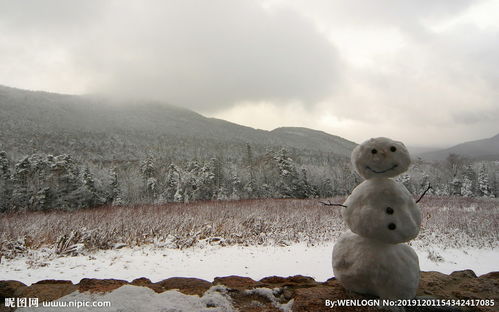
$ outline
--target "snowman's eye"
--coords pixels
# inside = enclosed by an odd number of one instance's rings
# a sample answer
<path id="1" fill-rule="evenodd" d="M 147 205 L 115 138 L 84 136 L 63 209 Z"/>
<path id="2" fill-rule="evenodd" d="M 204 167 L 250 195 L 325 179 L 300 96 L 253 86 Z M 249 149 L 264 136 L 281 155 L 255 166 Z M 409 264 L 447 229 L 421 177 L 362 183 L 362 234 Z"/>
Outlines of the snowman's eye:
<path id="1" fill-rule="evenodd" d="M 390 148 L 391 152 L 395 152 L 397 150 L 395 146 L 391 146 Z"/>
<path id="2" fill-rule="evenodd" d="M 376 154 L 377 152 L 377 150 L 376 149 L 372 149 L 371 152 L 372 154 Z"/>
<path id="3" fill-rule="evenodd" d="M 393 214 L 394 212 L 394 211 L 391 207 L 387 207 L 386 209 L 386 213 L 389 214 Z"/>
<path id="4" fill-rule="evenodd" d="M 396 225 L 394 223 L 390 223 L 388 226 L 388 229 L 391 230 L 395 230 L 396 229 Z"/>

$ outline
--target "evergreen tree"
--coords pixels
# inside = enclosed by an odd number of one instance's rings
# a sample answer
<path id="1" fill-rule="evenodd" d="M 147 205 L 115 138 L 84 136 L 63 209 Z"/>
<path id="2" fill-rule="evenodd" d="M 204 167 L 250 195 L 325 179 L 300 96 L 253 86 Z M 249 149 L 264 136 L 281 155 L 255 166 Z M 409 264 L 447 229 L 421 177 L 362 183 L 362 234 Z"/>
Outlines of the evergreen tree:
<path id="1" fill-rule="evenodd" d="M 230 185 L 231 185 L 231 193 L 229 197 L 229 199 L 233 200 L 237 200 L 241 199 L 241 189 L 242 191 L 241 181 L 238 176 L 237 174 L 233 174 Z"/>
<path id="2" fill-rule="evenodd" d="M 479 170 L 478 179 L 478 190 L 479 196 L 486 197 L 491 197 L 491 192 L 489 183 L 488 174 L 486 166 L 482 163 Z"/>
<path id="3" fill-rule="evenodd" d="M 110 172 L 111 177 L 111 181 L 110 185 L 111 189 L 110 197 L 107 202 L 110 202 L 112 206 L 120 206 L 125 204 L 125 202 L 122 197 L 118 176 L 117 171 L 116 173 L 116 168 L 113 167 Z"/>
<path id="4" fill-rule="evenodd" d="M 79 202 L 81 207 L 93 207 L 97 205 L 102 204 L 103 201 L 99 198 L 99 195 L 96 188 L 94 178 L 90 171 L 88 167 L 85 167 L 82 171 L 80 179 L 81 179 L 81 184 L 80 184 L 78 197 L 80 197 Z"/>
<path id="5" fill-rule="evenodd" d="M 473 169 L 472 165 L 470 164 L 469 164 L 464 167 L 463 171 L 463 175 L 462 196 L 469 197 L 474 197 L 477 192 L 477 175 Z"/>
<path id="6" fill-rule="evenodd" d="M 453 177 L 455 178 L 451 181 L 449 189 L 450 189 L 450 195 L 462 196 L 462 188 L 463 182 L 459 179 L 457 177 Z"/>
<path id="7" fill-rule="evenodd" d="M 293 161 L 287 154 L 287 152 L 283 147 L 279 152 L 275 154 L 273 158 L 277 166 L 279 176 L 276 184 L 276 188 L 277 196 L 286 198 L 287 197 L 299 197 L 299 194 L 297 194 L 298 184 L 298 174 Z"/>
<path id="8" fill-rule="evenodd" d="M 17 210 L 28 210 L 29 201 L 30 197 L 28 191 L 28 181 L 30 173 L 30 166 L 29 157 L 27 156 L 22 158 L 19 162 L 15 164 L 14 171 L 12 179 L 13 188 L 11 201 L 12 209 Z"/>
<path id="9" fill-rule="evenodd" d="M 473 185 L 472 181 L 466 174 L 463 179 L 463 182 L 461 188 L 461 195 L 464 197 L 474 197 L 474 194 L 472 189 Z"/>
<path id="10" fill-rule="evenodd" d="M 72 210 L 80 208 L 84 206 L 81 202 L 80 189 L 81 185 L 80 174 L 80 170 L 78 166 L 70 155 L 65 154 L 54 157 L 51 166 L 51 176 L 50 178 L 52 187 L 54 190 L 53 194 L 54 200 L 51 207 L 64 210 Z"/>
<path id="11" fill-rule="evenodd" d="M 10 167 L 10 161 L 7 156 L 7 155 L 3 150 L 0 153 L 0 212 L 4 212 L 8 210 L 11 204 L 12 189 L 12 185 Z"/>
<path id="12" fill-rule="evenodd" d="M 162 203 L 173 202 L 175 201 L 175 196 L 180 186 L 180 169 L 173 164 L 171 164 L 168 169 L 166 180 L 165 187 L 159 198 L 158 203 Z"/>
<path id="13" fill-rule="evenodd" d="M 316 193 L 318 193 L 316 188 L 309 183 L 307 176 L 307 171 L 303 168 L 302 168 L 300 177 L 297 181 L 294 186 L 294 197 L 299 198 L 313 198 L 319 195 Z"/>
<path id="14" fill-rule="evenodd" d="M 248 169 L 249 171 L 249 175 L 250 181 L 254 181 L 255 177 L 254 162 L 253 157 L 253 153 L 250 144 L 246 144 L 246 150 L 245 165 Z"/>
<path id="15" fill-rule="evenodd" d="M 326 178 L 322 180 L 322 181 L 319 188 L 319 196 L 323 198 L 328 198 L 334 196 L 334 191 L 332 182 L 331 178 Z"/>
<path id="16" fill-rule="evenodd" d="M 220 189 L 223 185 L 224 178 L 223 173 L 222 166 L 222 162 L 220 158 L 212 158 L 210 162 L 209 169 L 209 171 L 212 176 L 213 181 L 213 185 L 216 189 Z"/>
<path id="17" fill-rule="evenodd" d="M 144 194 L 147 200 L 154 201 L 157 197 L 159 192 L 159 188 L 158 181 L 156 177 L 157 172 L 153 158 L 149 156 L 141 163 L 141 170 L 142 178 L 144 182 Z"/>
<path id="18" fill-rule="evenodd" d="M 257 198 L 259 197 L 258 190 L 256 183 L 254 180 L 250 179 L 244 186 L 243 189 L 244 197 L 250 199 Z"/>

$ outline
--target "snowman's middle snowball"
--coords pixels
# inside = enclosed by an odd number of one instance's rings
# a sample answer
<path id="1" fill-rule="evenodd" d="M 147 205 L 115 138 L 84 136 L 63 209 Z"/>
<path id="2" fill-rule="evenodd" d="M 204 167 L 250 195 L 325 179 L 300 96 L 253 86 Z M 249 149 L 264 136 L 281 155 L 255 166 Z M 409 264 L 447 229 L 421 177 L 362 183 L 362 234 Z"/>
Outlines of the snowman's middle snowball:
<path id="1" fill-rule="evenodd" d="M 382 242 L 394 244 L 408 241 L 416 237 L 419 232 L 421 221 L 421 213 L 409 191 L 401 184 L 386 178 L 371 178 L 363 182 L 354 189 L 352 193 L 344 203 L 347 207 L 342 209 L 342 214 L 343 218 L 351 230 L 353 232 L 364 237 L 368 237 Z"/>

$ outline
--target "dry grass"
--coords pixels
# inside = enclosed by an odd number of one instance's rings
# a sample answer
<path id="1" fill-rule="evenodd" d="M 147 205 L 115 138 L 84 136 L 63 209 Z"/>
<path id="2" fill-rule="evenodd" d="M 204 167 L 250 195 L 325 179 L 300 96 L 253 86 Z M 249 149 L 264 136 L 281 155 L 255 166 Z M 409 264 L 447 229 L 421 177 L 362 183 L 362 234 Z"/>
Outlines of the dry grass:
<path id="1" fill-rule="evenodd" d="M 285 245 L 297 242 L 305 242 L 313 244 L 335 240 L 346 228 L 341 219 L 339 208 L 323 206 L 316 200 L 270 199 L 258 200 L 203 202 L 154 206 L 103 207 L 72 212 L 53 211 L 49 212 L 31 212 L 0 215 L 0 251 L 6 257 L 10 257 L 43 247 L 53 248 L 58 254 L 70 254 L 82 250 L 110 249 L 120 244 L 131 246 L 147 244 L 177 248 L 184 248 L 192 246 L 202 241 L 225 245 L 241 244 L 246 245 L 272 244 Z M 499 199 L 475 199 L 452 197 L 425 197 L 420 204 L 423 214 L 422 230 L 414 244 L 430 244 L 451 247 L 497 247 L 499 231 Z M 345 198 L 332 198 L 332 202 L 342 203 Z"/>
<path id="2" fill-rule="evenodd" d="M 456 248 L 467 247 L 476 247 L 497 248 L 499 241 L 499 199 L 491 198 L 476 198 L 448 197 L 428 196 L 423 199 L 419 205 L 422 211 L 423 220 L 422 224 L 422 228 L 416 240 L 423 244 L 430 244 Z"/>

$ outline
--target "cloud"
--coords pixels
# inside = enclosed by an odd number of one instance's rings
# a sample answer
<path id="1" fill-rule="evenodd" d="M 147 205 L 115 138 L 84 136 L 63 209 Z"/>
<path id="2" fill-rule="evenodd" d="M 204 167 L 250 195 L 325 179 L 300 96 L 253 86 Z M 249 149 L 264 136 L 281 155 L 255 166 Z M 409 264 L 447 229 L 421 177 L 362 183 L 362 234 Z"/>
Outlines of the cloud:
<path id="1" fill-rule="evenodd" d="M 313 18 L 338 49 L 338 53 L 343 63 L 342 78 L 336 90 L 326 99 L 306 109 L 306 114 L 290 105 L 283 109 L 284 113 L 279 115 L 281 124 L 297 123 L 288 112 L 293 109 L 302 117 L 300 125 L 324 130 L 358 142 L 372 136 L 392 136 L 415 145 L 452 145 L 463 141 L 492 136 L 499 131 L 496 121 L 499 117 L 498 59 L 494 56 L 499 54 L 499 28 L 489 27 L 480 27 L 471 19 L 455 22 L 449 27 L 436 31 L 432 26 L 468 13 L 471 3 L 467 1 L 458 1 L 442 5 L 413 7 L 414 2 L 388 1 L 372 2 L 381 7 L 369 7 L 371 2 L 363 6 L 358 2 L 313 1 L 295 7 Z M 247 104 L 231 109 L 231 116 L 241 116 L 237 121 L 257 127 L 270 128 L 267 120 L 248 120 L 246 112 L 251 105 Z M 252 109 L 258 109 L 261 115 L 271 114 L 276 108 L 254 105 Z M 289 2 L 274 2 L 270 7 L 278 7 Z M 475 9 L 481 2 L 475 2 L 471 9 Z M 392 4 L 391 10 L 381 11 Z M 335 29 L 342 24 L 342 29 Z"/>
<path id="2" fill-rule="evenodd" d="M 106 93 L 128 99 L 158 100 L 193 109 L 199 112 L 256 127 L 270 129 L 284 125 L 304 126 L 321 129 L 359 142 L 370 136 L 390 136 L 419 145 L 449 144 L 493 135 L 499 131 L 495 122 L 499 117 L 499 32 L 498 0 L 452 0 L 440 1 L 384 0 L 374 1 L 286 0 L 140 1 L 136 0 L 84 1 L 0 1 L 0 83 L 26 88 L 75 93 Z"/>
<path id="3" fill-rule="evenodd" d="M 324 25 L 339 26 L 352 26 L 362 28 L 385 26 L 395 27 L 409 31 L 413 31 L 422 26 L 425 21 L 432 21 L 439 20 L 453 16 L 467 9 L 470 5 L 485 1 L 483 0 L 443 0 L 439 1 L 429 0 L 411 1 L 413 0 L 382 0 L 372 1 L 356 0 L 342 1 L 320 0 L 309 1 L 307 0 L 267 0 L 271 7 L 277 7 L 285 5 L 290 5 L 319 21 L 323 21 Z"/>
<path id="4" fill-rule="evenodd" d="M 159 100 L 201 111 L 209 111 L 229 107 L 239 101 L 286 100 L 312 103 L 329 95 L 334 88 L 339 74 L 339 67 L 335 49 L 329 41 L 320 34 L 312 23 L 292 10 L 281 9 L 270 12 L 261 7 L 258 2 L 249 0 L 237 1 L 224 0 L 206 1 L 96 1 L 91 5 L 83 1 L 66 3 L 57 8 L 51 0 L 44 6 L 35 1 L 27 9 L 16 2 L 3 3 L 2 14 L 11 16 L 2 26 L 16 32 L 16 36 L 29 36 L 32 40 L 28 47 L 35 56 L 39 47 L 47 50 L 50 41 L 50 48 L 63 50 L 66 57 L 66 62 L 85 82 L 85 91 L 117 95 L 121 97 Z M 14 16 L 22 17 L 19 21 Z"/>

